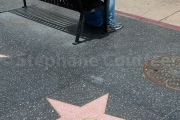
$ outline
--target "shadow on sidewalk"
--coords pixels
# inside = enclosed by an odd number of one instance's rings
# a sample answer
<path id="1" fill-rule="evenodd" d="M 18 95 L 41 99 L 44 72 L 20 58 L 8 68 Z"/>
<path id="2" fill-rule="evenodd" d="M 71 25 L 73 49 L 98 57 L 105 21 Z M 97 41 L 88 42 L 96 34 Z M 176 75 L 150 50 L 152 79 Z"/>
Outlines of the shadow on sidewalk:
<path id="1" fill-rule="evenodd" d="M 44 9 L 35 7 L 33 6 L 28 6 L 30 7 L 26 8 L 27 9 L 21 8 L 9 11 L 10 12 L 17 15 L 31 20 L 39 23 L 53 28 L 67 33 L 72 35 L 76 36 L 77 29 L 78 25 L 78 20 L 65 16 L 61 14 L 54 13 Z M 93 40 L 94 39 L 101 39 L 108 36 L 108 34 L 105 34 L 102 28 L 94 28 L 89 26 L 85 24 L 84 24 L 82 28 L 81 37 L 80 36 L 80 41 L 84 42 Z"/>

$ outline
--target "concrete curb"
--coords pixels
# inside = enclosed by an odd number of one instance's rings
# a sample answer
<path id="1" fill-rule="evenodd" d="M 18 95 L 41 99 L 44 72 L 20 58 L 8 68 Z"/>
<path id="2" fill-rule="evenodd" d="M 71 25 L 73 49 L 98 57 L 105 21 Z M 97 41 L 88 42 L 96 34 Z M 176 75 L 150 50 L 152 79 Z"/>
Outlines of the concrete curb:
<path id="1" fill-rule="evenodd" d="M 135 15 L 123 12 L 116 10 L 116 12 L 117 14 L 132 18 L 138 20 L 153 24 L 161 26 L 172 29 L 180 31 L 180 26 L 177 26 L 169 24 L 154 20 L 150 19 Z"/>

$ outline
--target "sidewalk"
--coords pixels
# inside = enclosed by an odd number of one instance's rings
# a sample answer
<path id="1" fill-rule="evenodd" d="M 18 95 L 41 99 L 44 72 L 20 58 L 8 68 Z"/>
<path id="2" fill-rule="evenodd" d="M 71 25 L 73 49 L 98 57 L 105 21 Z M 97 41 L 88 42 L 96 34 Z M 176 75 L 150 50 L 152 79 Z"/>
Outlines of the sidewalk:
<path id="1" fill-rule="evenodd" d="M 179 55 L 180 51 L 180 32 L 175 30 L 123 16 L 118 14 L 116 16 L 116 21 L 121 23 L 125 26 L 122 30 L 112 33 L 108 36 L 104 36 L 99 29 L 95 29 L 83 26 L 84 31 L 81 39 L 87 38 L 91 40 L 75 46 L 71 44 L 74 42 L 79 13 L 47 4 L 39 1 L 29 0 L 27 9 L 21 9 L 22 0 L 18 0 L 13 4 L 9 1 L 0 0 L 0 11 L 15 9 L 7 12 L 0 13 L 0 104 L 0 120 L 65 120 L 69 119 L 76 120 L 180 120 L 180 92 L 164 88 L 152 82 L 143 76 L 142 68 L 147 61 L 158 56 Z M 41 13 L 49 17 L 49 21 L 56 22 L 57 26 L 51 26 L 50 23 L 46 24 L 47 17 L 37 19 L 36 15 Z"/>
<path id="2" fill-rule="evenodd" d="M 125 0 L 127 1 L 122 0 L 118 0 L 115 2 L 117 2 L 116 6 L 116 10 L 127 13 L 131 13 L 130 14 L 139 16 L 154 20 L 166 23 L 173 25 L 178 26 L 180 27 L 180 0 Z"/>

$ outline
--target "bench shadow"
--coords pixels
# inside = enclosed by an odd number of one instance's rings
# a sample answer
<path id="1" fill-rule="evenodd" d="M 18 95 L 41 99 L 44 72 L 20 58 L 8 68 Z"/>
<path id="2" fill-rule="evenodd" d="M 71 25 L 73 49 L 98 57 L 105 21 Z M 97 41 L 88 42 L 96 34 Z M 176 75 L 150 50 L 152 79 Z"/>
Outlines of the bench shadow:
<path id="1" fill-rule="evenodd" d="M 19 8 L 14 10 L 8 11 L 10 12 L 17 15 L 28 19 L 36 22 L 50 27 L 64 32 L 73 35 L 74 37 L 75 35 L 74 40 L 76 36 L 78 25 L 79 20 L 78 19 L 74 19 L 64 15 L 55 13 L 52 12 L 44 9 L 33 6 L 30 6 L 26 8 Z M 91 27 L 86 24 L 83 24 L 82 30 L 80 38 L 80 43 L 85 42 L 97 39 L 101 39 L 108 36 L 108 33 L 105 33 L 103 29 L 104 28 L 95 28 Z"/>

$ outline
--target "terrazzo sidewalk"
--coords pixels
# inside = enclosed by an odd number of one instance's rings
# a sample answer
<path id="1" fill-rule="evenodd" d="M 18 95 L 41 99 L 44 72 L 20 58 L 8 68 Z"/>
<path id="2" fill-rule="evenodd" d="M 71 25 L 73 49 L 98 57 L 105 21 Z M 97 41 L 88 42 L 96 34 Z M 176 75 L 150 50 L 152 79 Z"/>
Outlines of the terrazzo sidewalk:
<path id="1" fill-rule="evenodd" d="M 140 21 L 116 14 L 116 21 L 120 22 L 124 25 L 123 29 L 105 36 L 100 31 L 100 29 L 95 29 L 84 26 L 81 39 L 90 39 L 90 41 L 74 46 L 75 32 L 77 25 L 79 14 L 69 10 L 40 2 L 33 2 L 33 0 L 28 1 L 29 8 L 25 11 L 21 7 L 21 0 L 18 0 L 13 6 L 10 1 L 0 2 L 0 11 L 7 11 L 0 14 L 0 88 L 0 120 L 61 120 L 74 119 L 78 117 L 79 120 L 99 120 L 103 119 L 120 120 L 180 120 L 180 93 L 175 91 L 164 88 L 153 83 L 143 76 L 142 67 L 149 59 L 159 56 L 176 55 L 180 54 L 180 32 L 178 31 Z M 27 12 L 29 16 L 35 15 L 36 9 L 49 12 L 42 13 L 49 15 L 54 16 L 53 21 L 59 15 L 58 27 L 63 20 L 65 24 L 61 29 L 57 29 L 34 21 L 16 14 Z M 5 7 L 6 3 L 10 5 Z M 6 10 L 16 9 L 11 11 Z"/>

